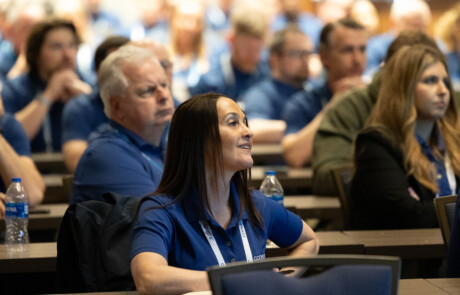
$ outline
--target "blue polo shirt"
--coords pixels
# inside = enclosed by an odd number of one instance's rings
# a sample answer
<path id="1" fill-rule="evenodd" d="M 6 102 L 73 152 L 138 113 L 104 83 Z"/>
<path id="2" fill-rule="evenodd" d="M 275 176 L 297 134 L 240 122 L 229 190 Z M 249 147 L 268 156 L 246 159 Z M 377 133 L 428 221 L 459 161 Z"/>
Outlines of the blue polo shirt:
<path id="1" fill-rule="evenodd" d="M 11 146 L 16 153 L 20 156 L 30 156 L 30 144 L 28 139 L 22 126 L 15 118 L 12 114 L 5 113 L 0 119 L 0 125 L 2 129 L 2 134 L 5 139 Z M 0 176 L 0 192 L 6 192 L 6 188 L 2 178 Z"/>
<path id="2" fill-rule="evenodd" d="M 247 91 L 243 96 L 242 101 L 245 106 L 245 113 L 248 119 L 256 119 L 254 118 L 273 120 L 281 120 L 281 113 L 288 99 L 295 93 L 302 90 L 272 78 L 270 78 L 256 84 Z"/>
<path id="3" fill-rule="evenodd" d="M 153 146 L 134 133 L 130 131 L 113 121 L 108 124 L 102 125 L 97 132 L 91 135 L 88 147 L 82 156 L 79 162 L 75 173 L 72 193 L 70 201 L 71 204 L 88 200 L 102 200 L 102 195 L 106 192 L 114 192 L 120 194 L 131 195 L 141 197 L 155 190 L 161 178 L 164 164 L 162 156 L 162 148 Z"/>
<path id="4" fill-rule="evenodd" d="M 308 91 L 302 91 L 293 95 L 291 99 L 286 103 L 281 116 L 287 125 L 285 132 L 285 134 L 290 134 L 299 132 L 304 127 L 310 123 L 315 117 L 332 98 L 333 94 L 326 82 L 322 85 L 314 88 Z"/>
<path id="5" fill-rule="evenodd" d="M 3 102 L 5 110 L 10 113 L 16 113 L 24 108 L 35 98 L 37 94 L 43 91 L 46 87 L 46 82 L 42 80 L 35 74 L 27 73 L 28 74 L 23 74 L 14 79 L 6 80 L 3 85 L 2 94 Z M 58 101 L 53 103 L 48 112 L 48 114 L 36 136 L 31 140 L 31 148 L 32 152 L 46 152 L 48 144 L 53 151 L 61 151 L 61 137 L 62 133 L 61 122 L 62 113 L 64 105 L 62 102 Z M 47 142 L 45 138 L 49 138 L 49 142 Z M 49 129 L 49 132 L 44 131 Z"/>
<path id="6" fill-rule="evenodd" d="M 180 202 L 160 209 L 145 210 L 153 206 L 164 205 L 171 201 L 173 197 L 160 196 L 150 197 L 140 205 L 138 222 L 134 229 L 134 237 L 131 258 L 142 252 L 154 252 L 160 254 L 168 261 L 168 265 L 193 270 L 203 270 L 207 267 L 218 264 L 217 259 L 199 223 L 200 219 L 199 212 L 199 198 L 196 193 L 192 193 Z M 265 248 L 267 239 L 271 240 L 281 247 L 289 247 L 297 241 L 301 234 L 303 225 L 301 219 L 274 201 L 269 199 L 258 191 L 253 191 L 252 196 L 256 208 L 263 218 L 263 229 L 251 225 L 245 211 L 243 211 L 242 220 L 248 239 L 254 261 L 265 258 Z M 233 184 L 230 200 L 233 204 L 232 216 L 228 227 L 224 229 L 206 213 L 206 218 L 225 262 L 246 261 L 245 253 L 239 228 L 238 218 L 240 210 L 239 199 Z"/>
<path id="7" fill-rule="evenodd" d="M 395 33 L 393 31 L 389 31 L 382 34 L 375 36 L 368 40 L 366 47 L 367 62 L 365 72 L 366 75 L 371 75 L 376 72 L 380 65 L 385 59 L 388 48 L 396 37 Z"/>
<path id="8" fill-rule="evenodd" d="M 70 140 L 87 140 L 90 133 L 96 130 L 101 125 L 110 121 L 109 120 L 104 113 L 104 106 L 100 96 L 98 87 L 95 87 L 90 95 L 82 95 L 69 101 L 64 107 L 62 117 L 62 124 L 63 128 L 62 141 L 63 144 Z"/>
<path id="9" fill-rule="evenodd" d="M 238 100 L 239 97 L 254 84 L 270 76 L 268 65 L 262 59 L 253 73 L 243 73 L 231 63 L 229 53 L 227 52 L 221 55 L 219 59 L 213 58 L 218 61 L 211 64 L 210 70 L 205 74 L 201 76 L 197 85 L 189 89 L 190 94 L 193 95 L 211 92 L 215 92 L 220 93 L 234 100 Z"/>
<path id="10" fill-rule="evenodd" d="M 449 74 L 453 83 L 460 83 L 460 57 L 458 52 L 454 50 L 446 55 L 446 57 L 449 69 Z"/>

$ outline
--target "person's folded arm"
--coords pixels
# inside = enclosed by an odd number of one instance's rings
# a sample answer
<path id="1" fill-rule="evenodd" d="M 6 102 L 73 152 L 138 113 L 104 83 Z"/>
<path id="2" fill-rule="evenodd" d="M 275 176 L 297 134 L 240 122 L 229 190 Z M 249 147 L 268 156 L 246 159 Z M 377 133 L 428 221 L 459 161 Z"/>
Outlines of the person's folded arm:
<path id="1" fill-rule="evenodd" d="M 210 290 L 207 273 L 204 271 L 200 271 L 190 270 L 169 266 L 165 258 L 159 254 L 152 252 L 143 252 L 136 255 L 131 262 L 131 270 L 136 286 L 137 291 L 141 294 L 181 294 L 189 292 Z"/>

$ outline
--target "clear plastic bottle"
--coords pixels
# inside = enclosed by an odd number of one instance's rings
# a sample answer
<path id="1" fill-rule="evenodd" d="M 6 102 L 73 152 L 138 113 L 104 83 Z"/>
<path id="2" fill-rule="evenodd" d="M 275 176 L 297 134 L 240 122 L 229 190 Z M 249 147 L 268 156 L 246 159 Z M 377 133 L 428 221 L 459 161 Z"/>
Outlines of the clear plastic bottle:
<path id="1" fill-rule="evenodd" d="M 29 201 L 27 193 L 21 183 L 21 178 L 14 178 L 6 193 L 5 202 L 5 218 L 6 228 L 5 243 L 8 251 L 16 252 L 27 251 L 29 244 L 28 225 L 29 205 Z"/>
<path id="2" fill-rule="evenodd" d="M 282 205 L 284 204 L 284 191 L 280 183 L 276 177 L 276 172 L 274 171 L 266 171 L 266 176 L 262 183 L 260 187 L 260 191 L 265 195 L 270 198 Z"/>

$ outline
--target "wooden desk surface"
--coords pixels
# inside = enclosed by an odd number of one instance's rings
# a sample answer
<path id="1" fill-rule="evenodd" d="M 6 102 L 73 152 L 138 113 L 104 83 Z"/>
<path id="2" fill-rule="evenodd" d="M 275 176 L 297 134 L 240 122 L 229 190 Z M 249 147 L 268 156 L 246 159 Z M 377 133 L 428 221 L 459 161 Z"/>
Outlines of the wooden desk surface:
<path id="1" fill-rule="evenodd" d="M 67 203 L 69 202 L 69 193 L 65 190 L 62 179 L 65 174 L 46 174 L 42 176 L 46 187 L 45 194 L 43 202 L 44 204 Z"/>
<path id="2" fill-rule="evenodd" d="M 255 165 L 269 165 L 275 163 L 280 164 L 285 163 L 283 153 L 282 147 L 280 143 L 275 143 L 271 144 L 254 144 L 251 151 L 252 156 Z"/>
<path id="3" fill-rule="evenodd" d="M 69 173 L 65 165 L 62 153 L 54 152 L 56 153 L 33 153 L 31 157 L 38 169 L 42 173 Z"/>
<path id="4" fill-rule="evenodd" d="M 291 168 L 287 166 L 253 166 L 251 170 L 252 178 L 252 184 L 257 190 L 265 177 L 265 171 L 275 171 L 277 172 L 276 176 L 281 183 L 284 188 L 292 188 L 311 189 L 312 185 L 312 181 L 313 173 L 312 168 L 308 167 L 298 168 Z"/>
<path id="5" fill-rule="evenodd" d="M 460 279 L 457 278 L 453 279 L 440 278 L 442 279 L 403 279 L 399 281 L 399 295 L 427 295 L 450 294 L 460 294 Z"/>
<path id="6" fill-rule="evenodd" d="M 284 206 L 297 214 L 304 219 L 311 218 L 318 218 L 322 220 L 334 220 L 342 218 L 342 212 L 340 202 L 337 197 L 320 196 L 308 195 L 294 195 L 292 196 L 284 196 Z"/>
<path id="7" fill-rule="evenodd" d="M 5 244 L 0 244 L 0 274 L 5 273 L 20 273 L 43 272 L 54 272 L 56 269 L 56 259 L 57 253 L 56 243 L 30 243 L 28 251 L 15 253 L 7 252 Z"/>
<path id="8" fill-rule="evenodd" d="M 397 256 L 408 259 L 425 258 L 442 258 L 446 256 L 446 251 L 440 230 L 438 227 L 433 229 L 419 229 L 397 230 L 354 231 L 344 231 L 345 235 L 351 238 L 358 243 L 364 244 L 366 249 L 366 254 Z"/>
<path id="9" fill-rule="evenodd" d="M 29 209 L 29 221 L 28 230 L 57 230 L 61 223 L 62 218 L 65 213 L 66 209 L 68 208 L 68 204 L 42 204 L 35 207 Z M 5 223 L 3 217 L 0 220 L 0 228 L 5 228 Z"/>

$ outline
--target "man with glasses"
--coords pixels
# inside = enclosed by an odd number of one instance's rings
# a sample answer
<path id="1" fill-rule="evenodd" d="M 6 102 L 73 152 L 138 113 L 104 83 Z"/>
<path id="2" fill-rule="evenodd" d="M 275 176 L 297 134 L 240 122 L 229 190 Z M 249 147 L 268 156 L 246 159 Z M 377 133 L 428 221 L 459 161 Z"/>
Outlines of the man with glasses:
<path id="1" fill-rule="evenodd" d="M 284 156 L 287 163 L 292 166 L 299 167 L 311 162 L 314 136 L 331 100 L 340 93 L 350 89 L 365 86 L 361 76 L 364 70 L 366 62 L 366 49 L 367 35 L 364 27 L 353 20 L 343 19 L 326 25 L 323 29 L 320 38 L 320 57 L 326 72 L 325 82 L 308 91 L 303 91 L 293 96 L 286 104 L 282 113 L 282 119 L 286 121 L 287 126 L 282 142 Z"/>
<path id="2" fill-rule="evenodd" d="M 242 102 L 252 130 L 254 134 L 254 142 L 280 142 L 286 127 L 285 123 L 281 118 L 281 112 L 285 104 L 291 96 L 302 89 L 309 76 L 309 57 L 313 49 L 313 43 L 296 25 L 290 25 L 274 34 L 269 47 L 270 53 L 269 61 L 272 76 L 256 84 L 247 91 L 243 96 Z"/>

